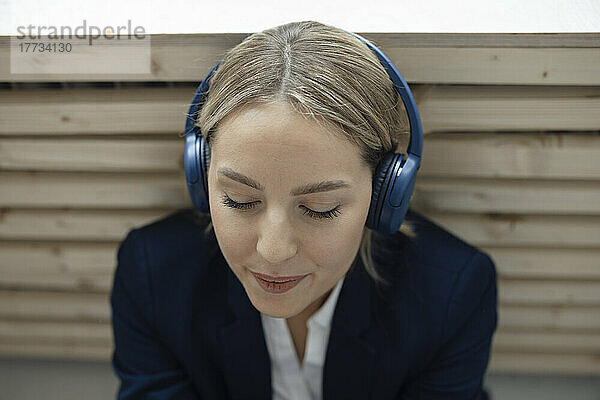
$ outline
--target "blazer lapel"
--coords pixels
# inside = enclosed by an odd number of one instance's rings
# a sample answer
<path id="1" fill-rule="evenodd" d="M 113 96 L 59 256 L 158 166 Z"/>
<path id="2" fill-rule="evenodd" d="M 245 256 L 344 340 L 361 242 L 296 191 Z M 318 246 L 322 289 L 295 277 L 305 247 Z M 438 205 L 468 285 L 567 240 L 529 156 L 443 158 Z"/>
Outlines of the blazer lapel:
<path id="1" fill-rule="evenodd" d="M 235 320 L 221 327 L 220 334 L 227 386 L 231 399 L 271 399 L 271 367 L 259 313 L 251 303 L 242 285 L 229 267 L 224 265 L 228 272 L 227 285 L 229 306 L 235 315 Z"/>
<path id="2" fill-rule="evenodd" d="M 365 331 L 369 328 L 371 316 L 371 292 L 370 285 L 371 279 L 365 271 L 358 255 L 353 266 L 348 272 L 344 281 L 333 316 L 323 373 L 323 400 L 340 399 L 365 399 L 370 398 L 371 384 L 375 358 L 375 349 L 370 343 L 363 339 Z"/>

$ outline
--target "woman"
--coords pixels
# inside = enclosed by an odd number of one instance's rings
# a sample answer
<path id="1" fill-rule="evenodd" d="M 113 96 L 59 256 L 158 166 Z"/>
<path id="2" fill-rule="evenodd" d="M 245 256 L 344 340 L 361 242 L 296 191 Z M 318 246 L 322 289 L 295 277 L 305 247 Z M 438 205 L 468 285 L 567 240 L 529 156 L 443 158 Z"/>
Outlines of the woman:
<path id="1" fill-rule="evenodd" d="M 119 399 L 478 399 L 497 322 L 495 269 L 490 257 L 414 212 L 406 213 L 420 154 L 420 121 L 403 88 L 383 66 L 385 60 L 356 35 L 312 21 L 284 25 L 252 35 L 228 52 L 199 87 L 191 111 L 193 133 L 186 137 L 186 176 L 196 211 L 181 211 L 131 232 L 120 246 L 111 299 L 115 345 L 112 364 L 121 381 Z M 409 142 L 407 112 L 412 134 L 407 161 L 398 161 L 392 153 Z M 379 205 L 386 187 L 398 209 Z M 412 171 L 407 181 L 395 178 Z M 386 174 L 382 172 L 396 165 L 404 165 Z"/>

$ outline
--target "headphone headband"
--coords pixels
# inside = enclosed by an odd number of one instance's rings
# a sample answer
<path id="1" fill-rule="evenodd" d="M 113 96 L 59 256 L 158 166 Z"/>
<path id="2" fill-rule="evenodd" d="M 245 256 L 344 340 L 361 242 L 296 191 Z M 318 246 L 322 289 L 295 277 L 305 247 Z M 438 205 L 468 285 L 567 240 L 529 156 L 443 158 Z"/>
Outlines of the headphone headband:
<path id="1" fill-rule="evenodd" d="M 423 138 L 421 121 L 414 97 L 407 83 L 394 65 L 382 51 L 366 39 L 355 33 L 347 31 L 346 32 L 356 37 L 365 43 L 375 54 L 391 79 L 400 95 L 403 102 L 409 118 L 410 130 L 410 140 L 407 153 L 420 158 L 422 154 Z"/>
<path id="2" fill-rule="evenodd" d="M 410 124 L 410 139 L 406 157 L 394 151 L 387 152 L 378 164 L 372 181 L 373 185 L 372 196 L 366 226 L 384 233 L 390 234 L 397 231 L 406 215 L 414 188 L 417 172 L 420 166 L 423 143 L 423 138 L 421 122 L 414 98 L 408 85 L 391 61 L 375 46 L 357 34 L 346 31 L 366 44 L 375 54 L 391 79 L 403 102 Z M 186 118 L 185 133 L 184 167 L 189 191 L 194 207 L 203 212 L 209 212 L 208 181 L 208 169 L 210 162 L 210 150 L 207 142 L 201 134 L 199 127 L 195 126 L 197 115 L 203 104 L 205 96 L 208 90 L 211 77 L 223 60 L 222 58 L 210 71 L 198 87 L 195 93 Z"/>
<path id="3" fill-rule="evenodd" d="M 369 41 L 356 33 L 345 31 L 358 38 L 364 43 L 373 51 L 388 74 L 400 95 L 408 115 L 410 128 L 410 140 L 407 153 L 417 157 L 421 159 L 423 144 L 423 137 L 421 120 L 413 94 L 405 80 L 394 65 L 385 54 Z M 199 110 L 205 94 L 208 91 L 210 79 L 215 71 L 223 60 L 223 57 L 210 71 L 198 87 L 195 93 L 187 115 L 185 131 L 186 135 L 192 132 L 195 134 L 200 134 L 199 128 L 195 126 L 195 119 Z"/>
<path id="4" fill-rule="evenodd" d="M 203 101 L 205 95 L 208 90 L 209 86 L 210 79 L 220 64 L 223 60 L 223 58 L 217 62 L 209 72 L 202 82 L 200 84 L 196 90 L 188 111 L 186 120 L 185 131 L 186 136 L 193 131 L 196 135 L 200 133 L 199 128 L 195 124 L 195 120 L 200 109 L 200 106 Z"/>

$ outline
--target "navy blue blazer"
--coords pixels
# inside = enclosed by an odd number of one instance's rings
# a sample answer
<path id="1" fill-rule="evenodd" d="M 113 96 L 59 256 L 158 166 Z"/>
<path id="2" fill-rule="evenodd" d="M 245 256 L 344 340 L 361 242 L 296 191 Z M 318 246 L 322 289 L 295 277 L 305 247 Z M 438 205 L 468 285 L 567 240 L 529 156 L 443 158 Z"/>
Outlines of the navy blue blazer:
<path id="1" fill-rule="evenodd" d="M 382 274 L 392 285 L 380 288 L 367 274 L 358 254 L 343 284 L 333 316 L 323 372 L 323 399 L 424 399 L 479 399 L 482 395 L 482 381 L 488 362 L 492 337 L 497 325 L 497 292 L 495 267 L 488 255 L 459 239 L 416 212 L 409 211 L 407 217 L 415 226 L 417 237 L 411 240 L 401 233 L 377 236 L 375 243 L 381 250 L 375 260 Z M 224 259 L 212 231 L 206 238 L 203 233 L 208 219 L 196 216 L 191 210 L 182 210 L 129 233 L 120 246 L 111 296 L 114 348 L 112 365 L 120 381 L 118 399 L 271 399 L 271 381 L 270 360 L 263 333 L 259 311 L 253 307 L 243 287 Z"/>

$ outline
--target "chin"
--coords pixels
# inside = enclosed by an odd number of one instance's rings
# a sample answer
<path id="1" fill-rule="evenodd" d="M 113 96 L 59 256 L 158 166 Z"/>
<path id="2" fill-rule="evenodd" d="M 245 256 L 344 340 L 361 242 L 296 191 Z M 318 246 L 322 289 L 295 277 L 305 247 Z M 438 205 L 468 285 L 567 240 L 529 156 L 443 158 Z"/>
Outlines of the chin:
<path id="1" fill-rule="evenodd" d="M 253 306 L 261 313 L 274 318 L 290 318 L 300 313 L 302 307 L 293 307 L 289 305 L 289 301 L 285 301 L 280 298 L 269 298 L 269 295 L 265 293 L 257 293 L 255 292 L 249 293 L 246 288 L 246 292 Z"/>
<path id="2" fill-rule="evenodd" d="M 268 316 L 275 318 L 289 318 L 297 314 L 288 307 L 283 306 L 280 304 L 272 304 L 275 302 L 266 302 L 254 301 L 252 297 L 250 299 L 255 308 L 262 313 Z"/>
<path id="3" fill-rule="evenodd" d="M 289 315 L 286 313 L 277 312 L 273 313 L 274 312 L 269 312 L 269 310 L 258 310 L 263 314 L 269 316 L 273 318 L 281 318 L 286 319 L 291 317 L 294 315 Z"/>

